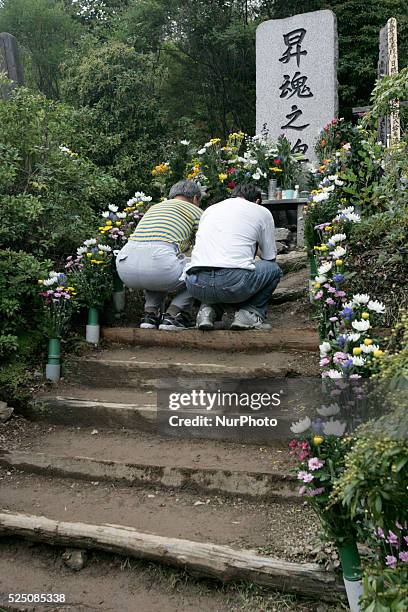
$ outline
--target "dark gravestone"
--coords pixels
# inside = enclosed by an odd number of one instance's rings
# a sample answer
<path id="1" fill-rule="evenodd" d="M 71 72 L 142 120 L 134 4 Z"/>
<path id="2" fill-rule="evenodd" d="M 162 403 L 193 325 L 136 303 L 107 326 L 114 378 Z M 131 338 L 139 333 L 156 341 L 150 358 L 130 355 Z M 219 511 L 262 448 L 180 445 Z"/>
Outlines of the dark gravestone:
<path id="1" fill-rule="evenodd" d="M 5 73 L 6 75 L 12 82 L 12 86 L 0 85 L 0 97 L 7 98 L 10 92 L 10 88 L 24 84 L 24 78 L 23 69 L 19 54 L 18 44 L 15 37 L 8 33 L 0 33 L 0 73 Z"/>

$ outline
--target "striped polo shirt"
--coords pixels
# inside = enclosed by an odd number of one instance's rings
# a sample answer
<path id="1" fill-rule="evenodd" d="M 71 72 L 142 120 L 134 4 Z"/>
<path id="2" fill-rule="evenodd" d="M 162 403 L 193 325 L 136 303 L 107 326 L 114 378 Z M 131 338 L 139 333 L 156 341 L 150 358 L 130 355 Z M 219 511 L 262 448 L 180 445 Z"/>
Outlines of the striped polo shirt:
<path id="1" fill-rule="evenodd" d="M 158 241 L 176 244 L 181 252 L 188 250 L 192 244 L 196 233 L 202 212 L 196 205 L 188 202 L 176 199 L 172 199 L 151 206 L 139 222 L 135 231 L 131 236 L 130 240 L 139 242 L 154 241 Z"/>

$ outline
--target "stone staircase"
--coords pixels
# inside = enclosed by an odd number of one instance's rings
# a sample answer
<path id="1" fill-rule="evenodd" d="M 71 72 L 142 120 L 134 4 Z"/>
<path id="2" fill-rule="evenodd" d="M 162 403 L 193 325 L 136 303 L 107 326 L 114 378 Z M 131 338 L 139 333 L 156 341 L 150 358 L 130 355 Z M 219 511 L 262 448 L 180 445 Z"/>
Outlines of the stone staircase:
<path id="1" fill-rule="evenodd" d="M 291 319 L 291 306 L 286 306 L 286 328 L 281 309 L 279 326 L 273 331 L 236 333 L 225 331 L 204 334 L 195 330 L 173 334 L 118 327 L 104 330 L 104 338 L 110 342 L 109 346 L 89 352 L 71 361 L 61 384 L 49 387 L 37 396 L 24 415 L 33 422 L 19 444 L 11 444 L 0 451 L 2 510 L 0 514 L 0 534 L 15 534 L 41 542 L 114 552 L 181 567 L 194 573 L 224 581 L 245 579 L 298 595 L 337 602 L 343 598 L 343 589 L 334 575 L 323 571 L 311 562 L 305 545 L 318 535 L 319 528 L 309 508 L 300 502 L 286 449 L 280 442 L 262 445 L 216 439 L 171 438 L 160 435 L 157 428 L 157 389 L 162 378 L 171 378 L 180 384 L 185 380 L 223 376 L 235 380 L 318 374 L 316 355 L 318 340 L 314 331 L 306 326 L 297 327 Z M 168 610 L 182 609 L 176 604 Z M 124 528 L 129 538 L 123 539 Z"/>

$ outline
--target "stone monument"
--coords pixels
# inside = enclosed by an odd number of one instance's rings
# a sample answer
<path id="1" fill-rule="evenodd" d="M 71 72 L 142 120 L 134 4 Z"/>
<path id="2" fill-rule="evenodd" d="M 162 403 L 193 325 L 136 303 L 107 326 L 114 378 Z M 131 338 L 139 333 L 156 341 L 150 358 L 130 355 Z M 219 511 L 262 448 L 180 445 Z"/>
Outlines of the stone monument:
<path id="1" fill-rule="evenodd" d="M 13 82 L 13 86 L 21 85 L 24 84 L 24 77 L 22 64 L 20 60 L 18 45 L 15 37 L 8 33 L 0 33 L 0 73 L 5 73 L 8 78 Z M 0 97 L 8 97 L 11 88 L 0 84 Z"/>
<path id="2" fill-rule="evenodd" d="M 397 22 L 395 18 L 390 18 L 385 27 L 381 29 L 380 34 L 378 73 L 379 78 L 389 75 L 394 75 L 398 73 L 398 56 L 397 33 Z M 380 140 L 388 146 L 396 143 L 400 141 L 400 127 L 399 102 L 394 102 L 394 107 L 389 117 L 384 117 L 380 119 L 378 129 Z"/>
<path id="3" fill-rule="evenodd" d="M 336 16 L 329 10 L 320 10 L 282 19 L 265 21 L 258 27 L 256 44 L 257 58 L 257 133 L 266 129 L 270 139 L 275 141 L 282 133 L 292 142 L 292 152 L 303 153 L 308 160 L 315 161 L 314 145 L 319 134 L 324 126 L 338 115 L 337 74 L 338 44 Z"/>

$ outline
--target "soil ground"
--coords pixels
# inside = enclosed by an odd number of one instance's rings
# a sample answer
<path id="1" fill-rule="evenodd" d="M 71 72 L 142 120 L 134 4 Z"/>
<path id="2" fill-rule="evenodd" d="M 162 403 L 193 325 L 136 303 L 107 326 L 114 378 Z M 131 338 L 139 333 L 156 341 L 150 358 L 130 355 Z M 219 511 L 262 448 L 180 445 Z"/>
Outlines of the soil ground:
<path id="1" fill-rule="evenodd" d="M 5 538 L 0 541 L 0 593 L 62 593 L 66 595 L 67 604 L 62 607 L 23 606 L 11 607 L 0 604 L 0 610 L 18 610 L 28 612 L 86 612 L 96 610 L 102 612 L 316 612 L 338 612 L 346 610 L 341 605 L 333 606 L 297 599 L 290 595 L 280 593 L 246 584 L 234 584 L 223 586 L 212 581 L 193 579 L 183 572 L 147 562 L 100 553 L 90 553 L 86 567 L 77 574 L 65 567 L 61 558 L 64 549 L 23 542 L 16 539 Z"/>

